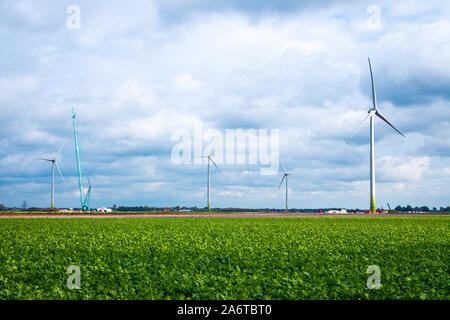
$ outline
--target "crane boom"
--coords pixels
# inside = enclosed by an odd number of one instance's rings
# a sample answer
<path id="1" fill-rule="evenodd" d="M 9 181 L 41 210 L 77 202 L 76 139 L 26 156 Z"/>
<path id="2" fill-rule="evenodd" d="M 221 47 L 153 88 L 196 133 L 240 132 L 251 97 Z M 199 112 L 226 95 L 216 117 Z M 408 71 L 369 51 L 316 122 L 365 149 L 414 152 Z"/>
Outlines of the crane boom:
<path id="1" fill-rule="evenodd" d="M 77 129 L 76 114 L 73 108 L 72 110 L 73 114 L 72 116 L 73 120 L 74 134 L 75 144 L 76 158 L 77 166 L 78 178 L 80 195 L 81 207 L 83 211 L 87 211 L 90 210 L 89 205 L 89 197 L 91 188 L 89 186 L 88 194 L 85 196 L 82 179 L 82 175 L 80 158 L 79 151 L 78 134 Z"/>

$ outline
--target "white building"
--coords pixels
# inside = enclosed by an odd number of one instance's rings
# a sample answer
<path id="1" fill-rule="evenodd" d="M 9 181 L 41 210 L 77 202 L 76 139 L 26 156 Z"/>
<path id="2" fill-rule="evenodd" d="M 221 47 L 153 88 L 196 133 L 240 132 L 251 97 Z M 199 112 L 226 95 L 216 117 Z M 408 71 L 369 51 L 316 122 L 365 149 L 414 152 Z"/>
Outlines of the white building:
<path id="1" fill-rule="evenodd" d="M 342 210 L 330 210 L 325 213 L 336 214 L 347 214 L 347 211 L 344 209 L 340 209 Z"/>

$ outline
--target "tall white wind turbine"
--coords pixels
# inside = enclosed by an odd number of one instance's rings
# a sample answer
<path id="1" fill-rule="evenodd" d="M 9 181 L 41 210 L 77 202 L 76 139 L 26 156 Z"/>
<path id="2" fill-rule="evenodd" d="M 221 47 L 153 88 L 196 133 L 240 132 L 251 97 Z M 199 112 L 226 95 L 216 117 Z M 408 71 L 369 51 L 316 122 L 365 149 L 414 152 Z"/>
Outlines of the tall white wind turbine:
<path id="1" fill-rule="evenodd" d="M 43 158 L 39 158 L 39 160 L 47 161 L 51 163 L 52 165 L 51 169 L 52 174 L 51 187 L 51 208 L 54 208 L 54 167 L 56 167 L 63 181 L 64 182 L 65 182 L 64 178 L 58 165 L 56 161 L 56 160 L 60 154 L 64 146 L 64 143 L 56 154 L 52 159 Z"/>
<path id="2" fill-rule="evenodd" d="M 284 180 L 285 180 L 285 193 L 286 209 L 286 213 L 288 213 L 288 176 L 293 174 L 291 174 L 287 173 L 284 167 L 283 168 L 284 173 L 282 179 L 278 188 L 278 190 L 279 190 Z"/>
<path id="3" fill-rule="evenodd" d="M 207 172 L 207 202 L 208 212 L 210 212 L 210 163 L 212 163 L 217 170 L 226 178 L 225 176 L 213 160 L 210 154 L 209 156 L 204 156 L 201 158 L 206 158 L 208 159 Z"/>
<path id="4" fill-rule="evenodd" d="M 368 115 L 354 131 L 351 136 L 353 136 L 360 127 L 370 118 L 370 213 L 376 213 L 375 196 L 375 161 L 374 138 L 374 116 L 378 117 L 385 122 L 390 126 L 403 137 L 406 138 L 404 134 L 402 133 L 389 122 L 379 111 L 377 107 L 376 95 L 371 64 L 369 57 L 368 60 L 371 79 L 372 89 L 372 93 L 373 107 L 368 111 Z"/>

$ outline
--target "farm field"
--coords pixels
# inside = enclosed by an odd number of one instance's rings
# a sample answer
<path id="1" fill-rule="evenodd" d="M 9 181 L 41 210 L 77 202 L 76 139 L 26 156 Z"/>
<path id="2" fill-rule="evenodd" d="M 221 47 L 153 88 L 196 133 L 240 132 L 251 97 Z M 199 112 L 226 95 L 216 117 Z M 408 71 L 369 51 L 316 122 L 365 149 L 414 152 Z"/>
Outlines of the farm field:
<path id="1" fill-rule="evenodd" d="M 450 277 L 449 268 L 450 246 L 449 217 L 332 217 L 306 218 L 280 218 L 148 219 L 142 218 L 90 219 L 0 219 L 0 299 L 406 299 L 450 299 Z M 380 267 L 382 288 L 370 290 L 365 286 L 369 275 L 366 268 L 372 264 Z M 81 273 L 81 289 L 67 289 L 66 282 L 69 276 L 66 272 L 69 265 L 79 266 Z"/>

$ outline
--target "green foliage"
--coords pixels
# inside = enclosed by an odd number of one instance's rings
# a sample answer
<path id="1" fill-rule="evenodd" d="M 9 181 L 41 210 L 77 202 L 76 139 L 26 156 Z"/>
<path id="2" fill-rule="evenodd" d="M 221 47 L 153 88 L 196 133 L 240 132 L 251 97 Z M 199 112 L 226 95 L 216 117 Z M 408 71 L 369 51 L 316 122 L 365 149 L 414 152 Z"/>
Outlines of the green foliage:
<path id="1" fill-rule="evenodd" d="M 449 267 L 449 217 L 444 217 L 343 218 L 285 218 L 137 219 L 0 219 L 0 299 L 449 299 L 450 286 Z M 369 276 L 366 272 L 368 265 L 378 265 L 381 270 L 381 290 L 368 290 L 365 284 Z M 69 290 L 65 284 L 69 276 L 66 272 L 68 265 L 78 265 L 81 270 L 81 290 Z"/>

